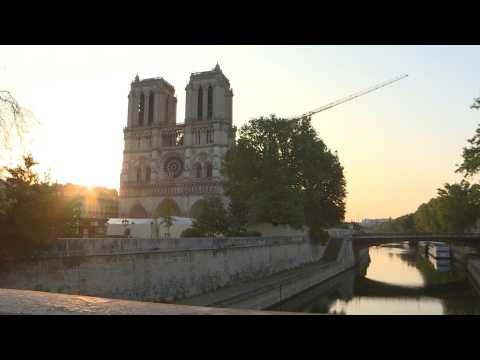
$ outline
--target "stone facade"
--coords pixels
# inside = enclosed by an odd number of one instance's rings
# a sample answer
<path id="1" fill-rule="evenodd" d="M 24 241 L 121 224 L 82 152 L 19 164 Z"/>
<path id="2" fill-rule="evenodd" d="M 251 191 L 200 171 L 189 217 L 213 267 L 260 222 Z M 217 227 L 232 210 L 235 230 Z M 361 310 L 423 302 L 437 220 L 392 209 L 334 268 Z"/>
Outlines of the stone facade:
<path id="1" fill-rule="evenodd" d="M 120 195 L 120 217 L 151 217 L 166 198 L 172 199 L 178 206 L 177 215 L 189 216 L 196 201 L 211 193 L 222 193 L 220 170 L 221 162 L 228 149 L 234 144 L 235 131 L 232 125 L 232 102 L 233 94 L 229 81 L 218 65 L 213 70 L 191 74 L 186 90 L 186 101 L 185 122 L 180 124 L 176 122 L 176 109 L 177 101 L 174 87 L 162 78 L 155 78 L 140 80 L 137 76 L 132 83 L 129 95 L 128 122 L 124 130 L 125 145 L 121 176 Z"/>

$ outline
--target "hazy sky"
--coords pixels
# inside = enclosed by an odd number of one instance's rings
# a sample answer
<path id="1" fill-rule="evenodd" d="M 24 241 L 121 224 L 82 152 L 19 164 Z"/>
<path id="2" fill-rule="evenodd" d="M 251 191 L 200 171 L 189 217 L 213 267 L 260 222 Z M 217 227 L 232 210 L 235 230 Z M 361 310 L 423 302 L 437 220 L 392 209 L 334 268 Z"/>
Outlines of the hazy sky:
<path id="1" fill-rule="evenodd" d="M 473 98 L 480 95 L 480 46 L 0 46 L 0 89 L 10 90 L 20 103 L 34 113 L 40 124 L 32 151 L 45 169 L 50 167 L 54 180 L 118 188 L 123 148 L 123 129 L 127 121 L 127 99 L 130 83 L 138 71 L 140 78 L 161 76 L 175 86 L 177 98 L 177 122 L 183 122 L 185 110 L 185 89 L 191 72 L 210 70 L 218 60 L 233 89 L 233 122 L 239 127 L 251 118 L 274 113 L 280 116 L 298 115 L 337 99 L 407 72 L 409 77 L 384 88 L 314 116 L 313 122 L 321 137 L 332 150 L 337 150 L 347 178 L 347 220 L 355 219 L 396 216 L 412 211 L 436 194 L 436 188 L 460 178 L 453 171 L 461 159 L 461 149 L 474 132 L 480 113 L 469 108 Z"/>

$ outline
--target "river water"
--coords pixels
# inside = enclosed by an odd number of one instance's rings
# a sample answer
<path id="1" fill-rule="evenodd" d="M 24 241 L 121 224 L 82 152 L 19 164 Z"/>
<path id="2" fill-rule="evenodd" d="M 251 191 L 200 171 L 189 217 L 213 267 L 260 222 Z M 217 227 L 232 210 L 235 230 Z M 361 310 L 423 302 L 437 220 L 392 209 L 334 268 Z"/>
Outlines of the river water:
<path id="1" fill-rule="evenodd" d="M 405 242 L 400 244 L 392 244 L 369 248 L 368 255 L 365 253 L 358 268 L 347 271 L 276 306 L 272 310 L 333 314 L 423 314 L 428 315 L 451 314 L 480 314 L 480 295 L 466 271 L 464 262 L 460 259 L 437 260 L 423 253 L 416 247 Z"/>

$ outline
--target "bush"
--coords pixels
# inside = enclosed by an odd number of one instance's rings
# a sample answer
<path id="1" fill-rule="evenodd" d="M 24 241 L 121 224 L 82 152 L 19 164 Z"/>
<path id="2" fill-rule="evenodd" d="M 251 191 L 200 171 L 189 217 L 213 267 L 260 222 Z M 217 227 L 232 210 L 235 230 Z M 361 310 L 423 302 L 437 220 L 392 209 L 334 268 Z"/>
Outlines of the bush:
<path id="1" fill-rule="evenodd" d="M 222 200 L 219 195 L 213 194 L 205 197 L 197 202 L 196 211 L 196 217 L 193 223 L 193 227 L 200 229 L 204 233 L 209 236 L 224 234 L 228 231 L 229 225 L 228 223 L 227 212 L 224 207 Z"/>
<path id="2" fill-rule="evenodd" d="M 193 237 L 204 237 L 207 235 L 200 229 L 195 227 L 191 227 L 184 230 L 180 235 L 180 237 L 184 238 Z"/>
<path id="3" fill-rule="evenodd" d="M 230 236 L 235 237 L 261 237 L 262 235 L 260 232 L 256 231 L 241 231 L 243 232 L 239 232 L 231 234 Z"/>
<path id="4" fill-rule="evenodd" d="M 314 243 L 325 245 L 327 242 L 329 238 L 329 236 L 328 232 L 323 229 L 319 228 L 310 228 L 309 232 L 310 240 Z"/>

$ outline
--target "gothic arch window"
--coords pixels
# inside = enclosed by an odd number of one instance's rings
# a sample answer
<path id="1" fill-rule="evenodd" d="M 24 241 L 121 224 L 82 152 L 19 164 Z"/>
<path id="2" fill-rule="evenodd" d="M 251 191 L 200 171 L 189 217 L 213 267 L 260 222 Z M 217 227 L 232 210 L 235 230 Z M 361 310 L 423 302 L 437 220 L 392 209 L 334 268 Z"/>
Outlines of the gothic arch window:
<path id="1" fill-rule="evenodd" d="M 197 200 L 192 206 L 190 209 L 189 213 L 190 217 L 196 219 L 201 212 L 202 210 L 202 200 Z"/>
<path id="2" fill-rule="evenodd" d="M 143 124 L 144 117 L 145 99 L 143 92 L 140 97 L 138 108 L 138 122 L 139 126 L 142 126 Z"/>
<path id="3" fill-rule="evenodd" d="M 130 209 L 129 213 L 129 217 L 132 218 L 145 218 L 147 217 L 147 213 L 144 207 L 140 204 L 136 204 Z"/>
<path id="4" fill-rule="evenodd" d="M 168 116 L 169 108 L 168 104 L 169 106 L 169 96 L 164 97 L 166 98 L 165 111 L 165 122 L 169 123 L 168 122 L 169 120 Z"/>
<path id="5" fill-rule="evenodd" d="M 193 130 L 193 134 L 194 144 L 201 144 L 201 133 L 199 128 L 194 128 Z"/>
<path id="6" fill-rule="evenodd" d="M 207 119 L 211 120 L 212 119 L 213 111 L 213 89 L 211 85 L 209 85 L 208 90 L 208 100 L 207 105 L 208 103 L 207 110 Z"/>
<path id="7" fill-rule="evenodd" d="M 137 183 L 141 183 L 141 168 L 139 167 L 137 167 L 136 172 L 136 181 Z"/>
<path id="8" fill-rule="evenodd" d="M 206 131 L 206 140 L 207 144 L 209 144 L 213 143 L 213 128 L 208 128 Z"/>
<path id="9" fill-rule="evenodd" d="M 151 170 L 150 166 L 147 166 L 146 169 L 145 179 L 147 183 L 149 183 L 151 178 Z"/>
<path id="10" fill-rule="evenodd" d="M 198 163 L 197 165 L 196 163 L 195 169 L 195 173 L 197 178 L 201 178 L 202 171 L 202 167 L 200 163 Z"/>
<path id="11" fill-rule="evenodd" d="M 207 176 L 206 174 L 207 178 L 211 178 L 212 177 L 213 169 L 213 168 L 211 163 L 207 163 L 206 170 Z"/>
<path id="12" fill-rule="evenodd" d="M 154 105 L 154 93 L 152 92 L 150 92 L 149 99 L 149 105 L 148 120 L 148 124 L 152 124 L 153 123 Z"/>
<path id="13" fill-rule="evenodd" d="M 198 92 L 197 116 L 198 120 L 202 120 L 203 106 L 203 90 L 201 86 L 200 85 Z"/>
<path id="14" fill-rule="evenodd" d="M 168 214 L 171 216 L 182 216 L 182 212 L 179 206 L 176 201 L 171 198 L 167 197 L 168 198 L 163 199 L 157 207 L 154 212 L 154 216 L 157 217 L 163 217 Z"/>

